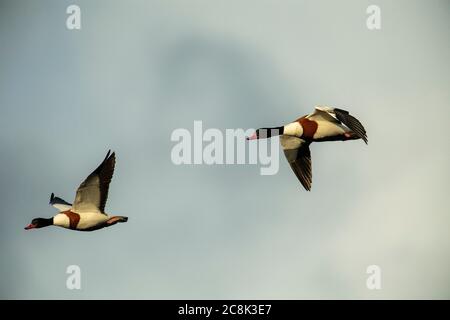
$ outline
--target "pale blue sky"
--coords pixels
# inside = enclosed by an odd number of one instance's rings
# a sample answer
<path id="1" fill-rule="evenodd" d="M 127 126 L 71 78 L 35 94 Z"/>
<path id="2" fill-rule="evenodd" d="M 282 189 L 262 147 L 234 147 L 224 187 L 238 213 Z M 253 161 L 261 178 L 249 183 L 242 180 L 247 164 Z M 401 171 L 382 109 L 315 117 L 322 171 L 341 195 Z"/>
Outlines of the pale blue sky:
<path id="1" fill-rule="evenodd" d="M 448 139 L 450 69 L 449 52 L 450 5 L 448 1 L 224 1 L 46 1 L 0 0 L 0 181 L 1 223 L 0 298 L 78 299 L 83 298 L 272 299 L 333 298 L 450 298 L 449 281 L 450 258 L 448 193 L 450 153 Z M 206 128 L 245 128 L 281 125 L 311 111 L 316 104 L 332 104 L 349 110 L 360 119 L 368 131 L 369 145 L 359 142 L 313 144 L 313 191 L 305 193 L 283 158 L 277 176 L 260 176 L 257 166 L 174 166 L 170 160 L 170 135 L 175 128 L 193 128 L 193 120 L 202 120 Z M 54 227 L 28 232 L 22 229 L 34 217 L 49 217 L 56 212 L 47 204 L 51 191 L 71 202 L 78 185 L 101 160 L 109 147 L 117 152 L 116 171 L 111 185 L 107 211 L 130 217 L 128 223 L 91 233 L 75 232 Z M 82 9 L 82 31 L 68 31 L 65 26 L 67 5 L 77 3 Z M 377 3 L 382 9 L 382 30 L 370 32 L 365 25 L 367 5 Z M 66 290 L 66 266 L 77 263 L 82 269 L 82 291 Z M 370 291 L 365 287 L 367 265 L 378 264 L 382 270 L 382 291 Z"/>

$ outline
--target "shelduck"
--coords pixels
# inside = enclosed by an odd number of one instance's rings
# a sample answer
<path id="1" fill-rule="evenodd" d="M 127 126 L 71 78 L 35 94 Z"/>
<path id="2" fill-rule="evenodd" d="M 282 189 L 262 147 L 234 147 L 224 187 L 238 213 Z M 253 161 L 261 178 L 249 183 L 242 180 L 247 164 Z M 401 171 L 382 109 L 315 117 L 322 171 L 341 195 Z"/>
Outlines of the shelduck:
<path id="1" fill-rule="evenodd" d="M 52 218 L 36 218 L 24 229 L 28 230 L 53 225 L 69 229 L 80 231 L 92 231 L 111 226 L 120 222 L 125 222 L 129 219 L 124 216 L 109 216 L 104 210 L 108 195 L 109 185 L 113 175 L 116 160 L 115 153 L 110 154 L 109 150 L 104 160 L 81 184 L 77 190 L 74 202 L 73 204 L 67 202 L 51 193 L 49 204 L 61 211 Z"/>
<path id="2" fill-rule="evenodd" d="M 280 135 L 280 142 L 286 157 L 292 169 L 303 186 L 307 191 L 311 191 L 312 177 L 311 155 L 309 146 L 312 142 L 335 141 L 343 141 L 361 139 L 367 144 L 368 140 L 366 131 L 362 124 L 346 110 L 331 107 L 321 106 L 316 106 L 314 112 L 308 115 L 302 117 L 286 125 L 272 128 L 259 128 L 252 136 L 247 138 L 249 140 L 268 138 L 273 136 Z"/>

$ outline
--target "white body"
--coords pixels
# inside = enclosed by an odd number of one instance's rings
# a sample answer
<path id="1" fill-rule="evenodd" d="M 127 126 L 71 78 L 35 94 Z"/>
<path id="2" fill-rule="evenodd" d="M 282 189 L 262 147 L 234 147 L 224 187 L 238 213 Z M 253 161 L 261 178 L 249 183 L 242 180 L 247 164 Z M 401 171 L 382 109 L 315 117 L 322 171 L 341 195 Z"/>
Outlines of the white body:
<path id="1" fill-rule="evenodd" d="M 97 212 L 85 212 L 81 213 L 76 213 L 81 217 L 77 225 L 77 229 L 83 230 L 91 228 L 104 223 L 111 218 L 111 217 L 106 214 L 104 214 Z M 54 225 L 66 228 L 70 228 L 70 220 L 68 216 L 64 213 L 60 213 L 55 215 L 53 219 L 53 223 Z"/>
<path id="2" fill-rule="evenodd" d="M 284 126 L 284 129 L 283 134 L 286 135 L 292 136 L 301 137 L 303 133 L 303 129 L 299 122 L 295 121 Z"/>

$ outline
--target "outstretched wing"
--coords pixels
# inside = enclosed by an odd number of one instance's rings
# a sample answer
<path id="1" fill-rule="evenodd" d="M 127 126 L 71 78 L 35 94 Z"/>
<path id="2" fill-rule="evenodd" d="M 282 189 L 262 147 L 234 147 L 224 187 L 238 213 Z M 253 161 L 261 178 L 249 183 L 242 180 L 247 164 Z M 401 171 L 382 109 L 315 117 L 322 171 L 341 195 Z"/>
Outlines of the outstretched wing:
<path id="1" fill-rule="evenodd" d="M 82 182 L 77 191 L 73 207 L 73 211 L 78 213 L 89 212 L 97 212 L 104 213 L 104 210 L 108 195 L 109 185 L 113 175 L 115 164 L 115 153 L 110 154 L 109 150 L 104 160 L 96 170 L 95 170 Z"/>
<path id="2" fill-rule="evenodd" d="M 298 179 L 306 190 L 309 191 L 311 190 L 312 178 L 312 173 L 311 156 L 309 146 L 310 143 L 304 140 L 294 136 L 280 136 L 280 141 L 284 151 L 284 153 L 291 167 Z"/>
<path id="3" fill-rule="evenodd" d="M 60 211 L 66 211 L 71 209 L 72 208 L 72 204 L 69 203 L 62 199 L 53 195 L 55 194 L 53 193 L 52 192 L 49 203 L 51 205 Z"/>

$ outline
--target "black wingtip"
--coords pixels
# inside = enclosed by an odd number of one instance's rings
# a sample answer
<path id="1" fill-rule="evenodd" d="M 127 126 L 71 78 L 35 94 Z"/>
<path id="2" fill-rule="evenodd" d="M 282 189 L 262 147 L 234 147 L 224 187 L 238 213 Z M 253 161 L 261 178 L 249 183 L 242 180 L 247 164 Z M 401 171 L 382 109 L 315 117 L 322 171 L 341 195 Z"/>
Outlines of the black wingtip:
<path id="1" fill-rule="evenodd" d="M 54 197 L 54 193 L 51 193 L 49 204 L 50 203 L 53 201 Z"/>
<path id="2" fill-rule="evenodd" d="M 115 155 L 115 153 L 114 151 L 111 155 L 111 149 L 109 149 L 107 153 L 105 158 L 104 158 L 103 162 L 105 162 L 111 157 Z"/>
<path id="3" fill-rule="evenodd" d="M 349 114 L 349 111 L 342 109 L 338 108 L 334 108 L 334 112 L 335 111 L 341 112 L 345 114 Z"/>

